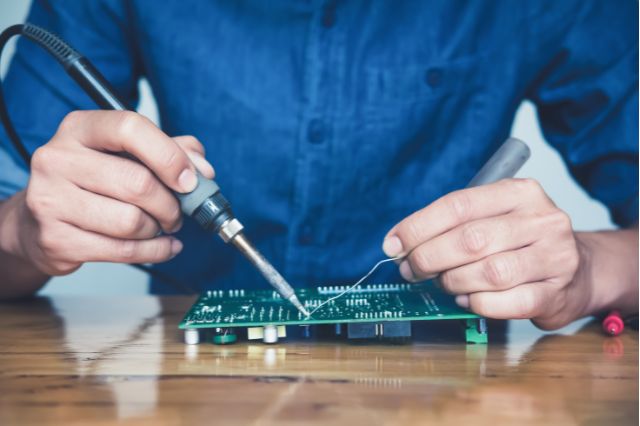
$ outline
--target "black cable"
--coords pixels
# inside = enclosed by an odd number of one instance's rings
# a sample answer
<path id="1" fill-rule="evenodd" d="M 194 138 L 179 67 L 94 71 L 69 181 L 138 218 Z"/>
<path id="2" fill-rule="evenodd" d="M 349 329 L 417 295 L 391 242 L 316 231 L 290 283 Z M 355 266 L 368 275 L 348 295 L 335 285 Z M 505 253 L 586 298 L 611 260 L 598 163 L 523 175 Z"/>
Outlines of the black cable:
<path id="1" fill-rule="evenodd" d="M 0 119 L 9 139 L 29 170 L 31 157 L 28 151 L 22 143 L 10 119 L 4 100 L 4 96 L 2 88 L 2 84 L 0 84 Z M 0 58 L 1 58 L 3 50 L 9 39 L 14 36 L 20 34 L 23 27 L 23 25 L 12 25 L 0 34 Z"/>
<path id="2" fill-rule="evenodd" d="M 54 57 L 67 71 L 75 81 L 79 83 L 92 99 L 103 109 L 125 109 L 122 104 L 109 89 L 107 81 L 101 81 L 100 85 L 87 85 L 83 79 L 88 77 L 86 70 L 95 71 L 89 62 L 84 59 L 81 55 L 61 39 L 55 35 L 39 27 L 28 23 L 10 26 L 0 34 L 0 58 L 1 58 L 3 50 L 9 39 L 17 35 L 22 35 L 38 44 Z M 32 157 L 21 140 L 11 121 L 4 99 L 4 94 L 0 83 L 0 119 L 9 139 L 29 170 Z M 191 287 L 168 275 L 142 264 L 129 264 L 133 267 L 145 272 L 154 278 L 184 293 L 192 294 L 196 292 Z M 97 72 L 90 73 L 90 78 L 101 75 Z M 97 93 L 96 87 L 108 88 Z"/>

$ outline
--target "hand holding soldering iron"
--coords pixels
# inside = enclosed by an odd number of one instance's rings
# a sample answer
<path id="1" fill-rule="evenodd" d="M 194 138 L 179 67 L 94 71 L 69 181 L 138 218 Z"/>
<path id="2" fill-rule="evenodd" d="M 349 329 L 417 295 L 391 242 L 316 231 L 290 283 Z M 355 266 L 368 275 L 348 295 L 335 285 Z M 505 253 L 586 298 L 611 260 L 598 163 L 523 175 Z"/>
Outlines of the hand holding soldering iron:
<path id="1" fill-rule="evenodd" d="M 182 226 L 182 215 L 179 203 L 171 190 L 181 193 L 192 191 L 197 184 L 196 169 L 206 178 L 214 178 L 214 168 L 205 160 L 203 146 L 192 136 L 169 137 L 147 119 L 137 113 L 125 111 L 77 111 L 66 116 L 51 140 L 36 151 L 32 159 L 31 175 L 27 188 L 11 203 L 20 203 L 13 227 L 3 227 L 2 249 L 34 264 L 43 273 L 49 275 L 67 274 L 89 261 L 140 263 L 155 263 L 170 259 L 181 251 L 182 243 L 171 235 Z M 139 161 L 112 155 L 113 152 L 126 152 Z M 14 235 L 7 235 L 12 228 Z"/>

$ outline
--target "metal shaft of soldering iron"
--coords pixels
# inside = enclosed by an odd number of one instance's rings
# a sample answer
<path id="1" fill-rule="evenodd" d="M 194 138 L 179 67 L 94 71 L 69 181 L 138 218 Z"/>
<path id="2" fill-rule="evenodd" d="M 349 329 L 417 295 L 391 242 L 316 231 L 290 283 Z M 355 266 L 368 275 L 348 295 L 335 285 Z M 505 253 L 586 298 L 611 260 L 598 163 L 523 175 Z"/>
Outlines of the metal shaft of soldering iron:
<path id="1" fill-rule="evenodd" d="M 187 194 L 175 193 L 180 202 L 183 213 L 194 218 L 204 229 L 217 233 L 226 243 L 230 242 L 255 266 L 274 289 L 285 299 L 289 301 L 306 317 L 310 314 L 300 302 L 293 289 L 282 276 L 247 239 L 242 232 L 243 226 L 234 216 L 230 204 L 222 194 L 217 184 L 213 180 L 207 179 L 197 172 L 198 184 L 194 191 Z M 126 110 L 125 105 L 117 97 L 107 81 L 87 59 L 71 48 L 62 58 L 60 54 L 57 59 L 61 62 L 67 72 L 101 108 L 111 110 Z M 44 30 L 34 26 L 25 26 L 26 35 L 34 37 Z"/>

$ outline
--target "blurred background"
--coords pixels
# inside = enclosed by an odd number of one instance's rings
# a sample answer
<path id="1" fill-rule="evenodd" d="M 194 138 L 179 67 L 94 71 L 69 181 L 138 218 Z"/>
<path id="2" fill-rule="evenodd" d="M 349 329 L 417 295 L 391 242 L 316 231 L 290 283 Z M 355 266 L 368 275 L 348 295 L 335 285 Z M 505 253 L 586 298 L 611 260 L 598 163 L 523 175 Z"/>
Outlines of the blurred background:
<path id="1" fill-rule="evenodd" d="M 532 177 L 539 181 L 556 204 L 571 216 L 575 230 L 613 229 L 607 210 L 599 203 L 591 199 L 571 178 L 557 153 L 546 144 L 539 128 L 535 114 L 535 109 L 532 104 L 525 102 L 518 111 L 512 130 L 512 135 L 527 142 L 532 150 L 532 157 L 518 175 L 522 177 Z M 126 265 L 104 264 L 87 264 L 73 274 L 51 280 L 44 290 L 43 294 L 114 294 L 137 295 L 147 293 L 148 284 L 147 275 Z M 3 29 L 10 25 L 23 22 L 26 18 L 31 0 L 11 0 L 0 2 L 0 28 Z M 141 101 L 138 111 L 157 123 L 157 113 L 152 94 L 147 83 L 143 80 L 140 84 Z M 0 65 L 0 75 L 4 77 L 14 49 L 16 38 L 14 38 L 4 53 Z"/>

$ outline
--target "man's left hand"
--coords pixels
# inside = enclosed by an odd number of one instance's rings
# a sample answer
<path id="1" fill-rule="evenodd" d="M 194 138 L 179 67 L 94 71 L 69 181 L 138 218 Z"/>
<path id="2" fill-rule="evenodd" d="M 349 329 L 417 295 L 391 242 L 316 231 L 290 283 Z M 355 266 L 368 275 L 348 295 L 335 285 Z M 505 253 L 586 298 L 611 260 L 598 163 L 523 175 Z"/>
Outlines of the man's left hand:
<path id="1" fill-rule="evenodd" d="M 529 179 L 507 179 L 488 185 L 461 190 L 446 195 L 401 221 L 389 231 L 382 247 L 389 257 L 402 256 L 400 271 L 404 278 L 413 282 L 433 278 L 448 292 L 455 295 L 457 304 L 483 316 L 504 319 L 530 318 L 540 327 L 548 329 L 559 327 L 583 315 L 590 296 L 589 289 L 579 289 L 574 279 L 579 268 L 580 258 L 578 247 L 569 216 L 555 205 L 536 181 Z"/>

